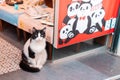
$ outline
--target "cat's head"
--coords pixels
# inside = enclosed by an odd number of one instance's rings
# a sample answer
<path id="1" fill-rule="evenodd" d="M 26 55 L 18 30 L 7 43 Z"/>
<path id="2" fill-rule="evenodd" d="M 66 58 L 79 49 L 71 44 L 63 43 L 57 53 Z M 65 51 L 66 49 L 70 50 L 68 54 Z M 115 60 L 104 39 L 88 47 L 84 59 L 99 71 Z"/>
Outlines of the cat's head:
<path id="1" fill-rule="evenodd" d="M 34 27 L 33 26 L 31 39 L 34 40 L 39 41 L 45 39 L 46 35 L 45 30 L 46 32 L 46 27 L 42 29 L 39 30 Z"/>

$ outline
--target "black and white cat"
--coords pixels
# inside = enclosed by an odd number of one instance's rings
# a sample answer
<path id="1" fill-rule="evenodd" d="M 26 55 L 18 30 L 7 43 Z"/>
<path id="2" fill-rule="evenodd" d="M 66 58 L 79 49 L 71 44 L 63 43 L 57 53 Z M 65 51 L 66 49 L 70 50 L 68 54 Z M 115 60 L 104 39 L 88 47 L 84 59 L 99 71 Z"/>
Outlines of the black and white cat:
<path id="1" fill-rule="evenodd" d="M 45 48 L 46 46 L 45 32 L 46 28 L 40 29 L 42 30 L 37 30 L 37 29 L 33 27 L 32 34 L 31 36 L 27 41 L 24 46 L 22 53 L 22 59 L 20 63 L 20 68 L 21 68 L 26 71 L 31 72 L 39 72 L 43 66 L 46 62 L 47 58 L 47 53 Z"/>

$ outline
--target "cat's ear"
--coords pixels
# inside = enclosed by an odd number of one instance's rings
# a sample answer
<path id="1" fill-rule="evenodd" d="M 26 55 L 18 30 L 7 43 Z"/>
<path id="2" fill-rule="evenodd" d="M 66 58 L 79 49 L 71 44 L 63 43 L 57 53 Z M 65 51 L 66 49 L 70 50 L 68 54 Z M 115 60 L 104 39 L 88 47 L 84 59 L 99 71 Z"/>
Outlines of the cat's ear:
<path id="1" fill-rule="evenodd" d="M 45 26 L 42 30 L 45 32 L 46 31 L 46 27 Z"/>
<path id="2" fill-rule="evenodd" d="M 37 30 L 34 26 L 31 30 L 30 28 L 29 31 L 31 34 Z"/>
<path id="3" fill-rule="evenodd" d="M 33 26 L 32 33 L 36 31 L 37 29 L 34 27 Z"/>

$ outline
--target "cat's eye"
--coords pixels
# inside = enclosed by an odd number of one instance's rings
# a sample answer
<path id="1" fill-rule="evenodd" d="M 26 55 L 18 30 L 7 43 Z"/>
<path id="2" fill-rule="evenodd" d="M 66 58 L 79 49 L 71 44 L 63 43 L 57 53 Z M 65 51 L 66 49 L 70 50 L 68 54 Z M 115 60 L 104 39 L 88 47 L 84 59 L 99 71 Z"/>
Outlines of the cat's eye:
<path id="1" fill-rule="evenodd" d="M 44 35 L 41 35 L 41 37 L 44 37 Z"/>
<path id="2" fill-rule="evenodd" d="M 38 37 L 37 33 L 35 36 L 36 37 Z"/>

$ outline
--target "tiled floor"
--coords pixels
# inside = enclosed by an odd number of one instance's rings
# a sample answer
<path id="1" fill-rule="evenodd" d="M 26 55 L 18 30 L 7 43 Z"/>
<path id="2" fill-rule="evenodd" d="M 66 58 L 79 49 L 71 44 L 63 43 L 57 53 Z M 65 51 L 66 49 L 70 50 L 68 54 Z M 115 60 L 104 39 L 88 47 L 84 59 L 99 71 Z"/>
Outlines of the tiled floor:
<path id="1" fill-rule="evenodd" d="M 63 60 L 57 62 L 49 63 L 46 64 L 41 71 L 42 72 L 35 73 L 31 73 L 20 70 L 2 75 L 0 75 L 0 80 L 103 80 L 107 78 L 112 76 L 119 75 L 120 73 L 120 57 L 118 57 L 111 55 L 106 52 L 106 50 L 100 50 L 98 51 L 90 51 L 92 52 L 88 55 L 82 56 L 84 57 L 79 56 L 79 57 L 75 59 Z M 13 35 L 2 32 L 2 34 L 0 31 L 0 36 L 7 38 L 6 35 L 12 38 L 9 40 L 12 42 L 11 39 L 14 39 L 16 40 L 16 45 L 20 48 L 22 49 L 23 45 L 22 42 L 18 43 L 17 40 Z"/>

